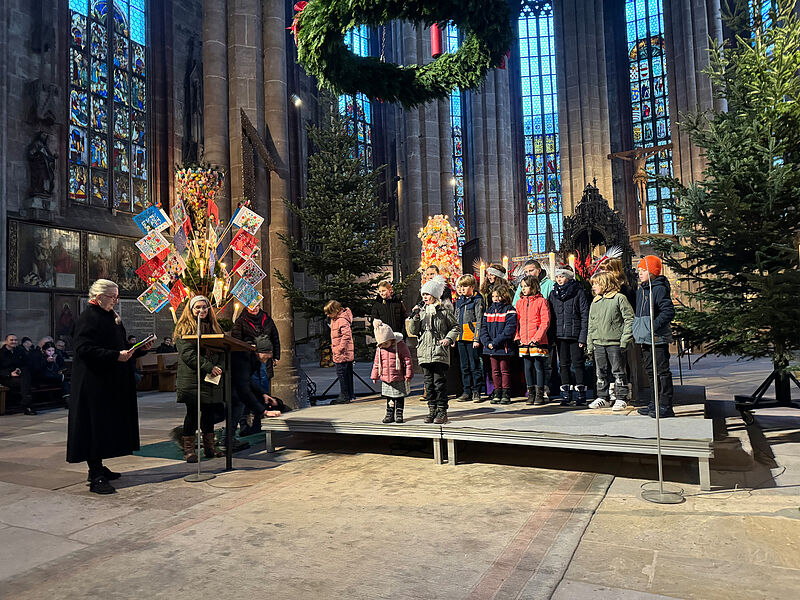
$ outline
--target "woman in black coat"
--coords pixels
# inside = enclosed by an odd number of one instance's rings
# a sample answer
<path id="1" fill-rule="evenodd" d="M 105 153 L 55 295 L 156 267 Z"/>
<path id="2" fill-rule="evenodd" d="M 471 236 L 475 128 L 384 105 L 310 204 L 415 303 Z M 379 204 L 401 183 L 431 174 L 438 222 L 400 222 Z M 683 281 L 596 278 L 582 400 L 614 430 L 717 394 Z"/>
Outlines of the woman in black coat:
<path id="1" fill-rule="evenodd" d="M 112 281 L 100 278 L 89 289 L 89 304 L 77 320 L 74 340 L 75 352 L 72 373 L 72 391 L 70 403 L 66 461 L 72 463 L 87 461 L 89 468 L 90 491 L 101 494 L 110 494 L 116 491 L 108 481 L 121 477 L 101 464 L 103 459 L 128 455 L 139 448 L 138 412 L 133 358 L 149 350 L 151 344 L 147 344 L 134 351 L 128 349 L 126 330 L 114 308 L 119 298 L 118 286 Z"/>

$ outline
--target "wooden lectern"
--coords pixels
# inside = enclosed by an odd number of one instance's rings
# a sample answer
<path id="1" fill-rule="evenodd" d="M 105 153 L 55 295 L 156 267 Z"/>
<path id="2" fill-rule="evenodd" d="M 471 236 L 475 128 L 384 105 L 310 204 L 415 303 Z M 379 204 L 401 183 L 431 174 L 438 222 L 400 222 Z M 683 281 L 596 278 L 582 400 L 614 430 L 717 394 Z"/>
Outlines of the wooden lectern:
<path id="1" fill-rule="evenodd" d="M 224 352 L 225 358 L 225 365 L 223 371 L 223 378 L 224 384 L 223 388 L 224 400 L 226 408 L 226 471 L 232 470 L 232 452 L 234 424 L 232 422 L 232 411 L 231 392 L 232 388 L 231 375 L 231 352 L 255 352 L 255 347 L 227 334 L 202 334 L 200 338 L 200 346 L 217 350 Z M 181 339 L 197 343 L 198 335 L 184 335 Z M 198 455 L 198 463 L 200 458 Z"/>

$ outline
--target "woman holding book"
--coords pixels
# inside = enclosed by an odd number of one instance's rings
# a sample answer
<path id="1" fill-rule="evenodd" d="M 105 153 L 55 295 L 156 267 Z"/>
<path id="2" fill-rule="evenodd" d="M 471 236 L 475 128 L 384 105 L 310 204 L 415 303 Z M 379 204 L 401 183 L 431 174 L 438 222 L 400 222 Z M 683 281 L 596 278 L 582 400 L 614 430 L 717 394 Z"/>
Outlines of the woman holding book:
<path id="1" fill-rule="evenodd" d="M 129 349 L 125 327 L 114 308 L 120 298 L 117 283 L 100 278 L 89 288 L 89 304 L 77 320 L 74 339 L 75 355 L 72 370 L 72 391 L 69 410 L 67 450 L 66 462 L 74 463 L 87 461 L 89 469 L 90 492 L 111 495 L 116 489 L 108 482 L 121 476 L 102 465 L 103 459 L 128 455 L 139 448 L 138 408 L 134 375 L 135 358 L 149 350 L 152 342 L 146 343 L 135 349 Z"/>

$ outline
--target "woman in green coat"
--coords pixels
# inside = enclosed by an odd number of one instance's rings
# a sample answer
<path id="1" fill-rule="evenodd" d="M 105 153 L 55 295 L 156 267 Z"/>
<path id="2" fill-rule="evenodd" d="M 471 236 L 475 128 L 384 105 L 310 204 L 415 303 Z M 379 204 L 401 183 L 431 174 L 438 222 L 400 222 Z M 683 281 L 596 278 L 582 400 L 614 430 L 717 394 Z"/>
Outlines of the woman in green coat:
<path id="1" fill-rule="evenodd" d="M 186 405 L 186 414 L 183 430 L 183 443 L 184 457 L 188 463 L 196 463 L 198 459 L 195 449 L 195 436 L 186 434 L 197 431 L 197 373 L 198 363 L 197 340 L 184 340 L 183 336 L 197 334 L 197 320 L 199 315 L 201 334 L 223 333 L 207 297 L 198 295 L 191 298 L 185 307 L 175 327 L 174 336 L 179 357 L 176 381 L 177 401 Z M 200 427 L 202 434 L 204 453 L 207 458 L 218 457 L 224 455 L 214 447 L 214 405 L 223 403 L 223 392 L 220 378 L 217 384 L 206 381 L 207 376 L 219 378 L 222 374 L 224 363 L 224 354 L 205 348 L 201 348 L 199 359 L 200 375 Z"/>

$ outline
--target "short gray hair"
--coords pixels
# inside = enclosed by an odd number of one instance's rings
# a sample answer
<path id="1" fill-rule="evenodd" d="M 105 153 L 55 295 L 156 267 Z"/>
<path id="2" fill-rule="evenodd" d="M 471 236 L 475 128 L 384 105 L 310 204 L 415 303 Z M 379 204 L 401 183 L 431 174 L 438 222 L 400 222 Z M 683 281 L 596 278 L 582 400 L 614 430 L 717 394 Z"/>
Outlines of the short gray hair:
<path id="1" fill-rule="evenodd" d="M 113 290 L 118 290 L 118 285 L 113 281 L 106 279 L 98 279 L 89 287 L 89 300 L 95 299 L 102 294 L 106 294 Z"/>

